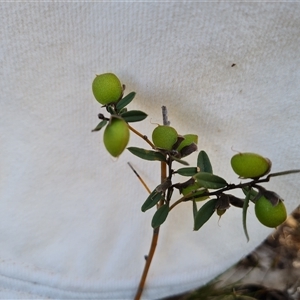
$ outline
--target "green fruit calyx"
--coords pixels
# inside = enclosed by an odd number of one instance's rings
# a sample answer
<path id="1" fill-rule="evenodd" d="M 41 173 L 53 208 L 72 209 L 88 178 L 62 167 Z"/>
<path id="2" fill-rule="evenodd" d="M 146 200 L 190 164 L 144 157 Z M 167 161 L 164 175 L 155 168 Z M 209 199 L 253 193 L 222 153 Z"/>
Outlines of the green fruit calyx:
<path id="1" fill-rule="evenodd" d="M 239 153 L 235 155 L 234 155 L 231 160 L 231 165 L 234 172 L 242 178 L 258 178 L 265 175 L 270 172 L 271 166 L 271 162 L 269 159 L 265 158 L 260 155 L 253 153 Z"/>
<path id="2" fill-rule="evenodd" d="M 129 133 L 129 129 L 127 123 L 122 119 L 114 117 L 111 117 L 110 122 L 106 127 L 104 133 L 103 138 L 104 144 L 107 150 L 113 157 L 117 157 L 123 152 L 126 147 L 128 143 L 130 134 Z"/>
<path id="3" fill-rule="evenodd" d="M 118 77 L 115 75 L 111 73 L 104 73 L 106 74 L 96 75 L 96 76 L 92 84 L 92 89 L 94 96 L 99 103 L 103 105 L 106 105 L 113 102 L 117 102 L 122 96 L 123 92 L 123 88 L 121 83 Z"/>

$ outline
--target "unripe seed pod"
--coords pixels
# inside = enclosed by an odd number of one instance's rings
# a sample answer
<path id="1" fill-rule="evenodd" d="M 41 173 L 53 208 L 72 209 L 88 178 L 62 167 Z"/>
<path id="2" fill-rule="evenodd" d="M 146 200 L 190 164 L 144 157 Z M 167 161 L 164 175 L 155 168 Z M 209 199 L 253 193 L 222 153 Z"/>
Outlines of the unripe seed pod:
<path id="1" fill-rule="evenodd" d="M 155 146 L 162 149 L 171 150 L 173 145 L 177 142 L 178 134 L 176 130 L 172 127 L 165 125 L 158 125 L 153 131 L 152 136 L 152 140 Z"/>
<path id="2" fill-rule="evenodd" d="M 103 137 L 104 144 L 107 150 L 112 156 L 117 157 L 123 152 L 127 145 L 129 140 L 129 129 L 127 123 L 122 119 L 112 117 L 109 124 L 106 126 Z"/>
<path id="3" fill-rule="evenodd" d="M 98 102 L 102 104 L 103 105 L 109 104 L 109 103 L 118 101 L 122 96 L 123 90 L 122 85 L 120 81 L 117 76 L 111 73 L 104 73 L 106 74 L 97 75 L 92 84 L 92 89 L 94 96 Z"/>
<path id="4" fill-rule="evenodd" d="M 194 134 L 185 134 L 187 135 L 183 135 L 184 139 L 180 144 L 178 148 L 176 149 L 179 151 L 186 146 L 188 146 L 193 143 L 198 144 L 198 136 Z"/>
<path id="5" fill-rule="evenodd" d="M 242 178 L 258 178 L 265 175 L 270 172 L 271 166 L 271 162 L 270 160 L 259 155 L 254 153 L 239 153 L 235 155 L 234 155 L 231 160 L 231 165 L 234 172 Z"/>
<path id="6" fill-rule="evenodd" d="M 287 216 L 286 208 L 285 207 L 284 203 L 280 199 L 277 205 L 273 206 L 272 203 L 263 196 L 262 197 L 258 199 L 255 203 L 255 213 L 258 220 L 264 225 L 271 228 L 274 228 L 280 225 L 286 220 Z"/>

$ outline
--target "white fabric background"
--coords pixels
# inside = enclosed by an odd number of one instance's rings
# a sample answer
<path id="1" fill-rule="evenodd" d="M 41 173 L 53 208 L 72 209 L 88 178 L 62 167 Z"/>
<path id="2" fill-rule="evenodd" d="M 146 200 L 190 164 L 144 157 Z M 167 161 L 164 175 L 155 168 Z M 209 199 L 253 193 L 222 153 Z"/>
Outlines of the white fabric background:
<path id="1" fill-rule="evenodd" d="M 97 114 L 103 111 L 93 97 L 90 87 L 95 74 L 110 72 L 116 73 L 127 87 L 126 92 L 137 91 L 137 97 L 129 108 L 145 110 L 150 116 L 144 121 L 133 126 L 150 137 L 155 123 L 161 123 L 161 105 L 167 105 L 171 124 L 181 133 L 199 133 L 199 149 L 204 149 L 210 156 L 215 173 L 233 182 L 238 182 L 230 167 L 230 157 L 236 153 L 232 150 L 257 152 L 270 158 L 273 163 L 273 172 L 300 167 L 299 139 L 300 121 L 299 42 L 300 14 L 299 3 L 203 3 L 197 2 L 141 3 L 86 3 L 82 2 L 10 3 L 1 2 L 0 53 L 1 72 L 0 167 L 0 299 L 46 298 L 54 299 L 132 299 L 144 265 L 152 233 L 150 222 L 154 210 L 142 214 L 139 208 L 148 195 L 126 164 L 130 161 L 152 189 L 159 183 L 159 163 L 142 161 L 126 152 L 115 162 L 105 150 L 102 140 L 102 133 L 90 133 L 98 123 Z M 157 250 L 149 275 L 143 299 L 155 299 L 196 287 L 212 279 L 252 250 L 266 237 L 270 230 L 259 225 L 250 206 L 248 221 L 251 241 L 247 243 L 242 229 L 241 210 L 233 208 L 226 213 L 219 224 L 216 215 L 198 232 L 192 232 L 192 207 L 188 202 L 174 210 L 162 228 Z M 267 187 L 276 191 L 284 198 L 289 212 L 299 204 L 299 175 L 276 178 Z M 148 147 L 144 142 L 131 135 L 130 146 Z M 196 161 L 197 153 L 189 161 Z"/>

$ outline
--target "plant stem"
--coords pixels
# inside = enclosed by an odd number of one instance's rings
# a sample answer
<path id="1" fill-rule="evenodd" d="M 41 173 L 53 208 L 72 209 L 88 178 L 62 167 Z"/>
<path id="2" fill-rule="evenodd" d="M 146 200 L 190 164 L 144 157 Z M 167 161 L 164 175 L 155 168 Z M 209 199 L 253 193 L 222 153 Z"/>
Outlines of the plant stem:
<path id="1" fill-rule="evenodd" d="M 147 258 L 146 256 L 146 261 L 142 275 L 139 284 L 134 300 L 140 300 L 141 296 L 143 292 L 146 281 L 146 280 L 150 267 L 156 248 L 159 235 L 160 226 L 153 229 L 153 233 L 149 252 Z M 162 183 L 166 180 L 167 176 L 167 166 L 166 162 L 161 162 L 161 183 Z M 129 125 L 128 125 L 130 130 L 131 130 L 136 134 L 144 139 L 151 147 L 155 149 L 155 146 L 148 139 L 148 138 L 137 131 Z M 162 109 L 163 121 L 164 125 L 169 125 L 168 117 L 167 114 L 167 110 L 165 106 L 163 106 Z M 157 207 L 158 208 L 165 203 L 162 199 L 158 204 Z"/>
<path id="2" fill-rule="evenodd" d="M 138 131 L 132 127 L 127 123 L 129 129 L 137 135 L 143 139 L 150 145 L 152 149 L 155 149 L 155 145 L 149 140 L 147 136 L 142 134 Z"/>
<path id="3" fill-rule="evenodd" d="M 153 234 L 150 248 L 147 258 L 146 256 L 146 261 L 142 275 L 140 281 L 134 300 L 139 300 L 141 296 L 142 295 L 146 280 L 149 269 L 155 252 L 156 247 L 159 234 L 159 227 L 158 227 L 154 229 L 153 230 Z"/>

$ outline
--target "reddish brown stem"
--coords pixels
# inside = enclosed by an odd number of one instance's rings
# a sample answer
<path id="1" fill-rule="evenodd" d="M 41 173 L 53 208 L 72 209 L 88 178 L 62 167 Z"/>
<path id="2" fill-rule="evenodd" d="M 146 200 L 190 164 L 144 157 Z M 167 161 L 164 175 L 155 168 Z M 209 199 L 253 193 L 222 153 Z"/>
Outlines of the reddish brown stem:
<path id="1" fill-rule="evenodd" d="M 159 235 L 159 233 L 160 227 L 158 227 L 153 229 L 153 233 L 149 252 L 147 258 L 146 256 L 146 261 L 142 275 L 139 284 L 134 300 L 140 300 L 142 294 L 145 286 L 146 280 L 151 263 L 154 256 Z M 163 183 L 166 178 L 167 174 L 167 166 L 165 162 L 161 162 L 161 183 L 162 181 Z M 158 204 L 158 208 L 159 207 L 163 204 L 163 201 Z"/>

